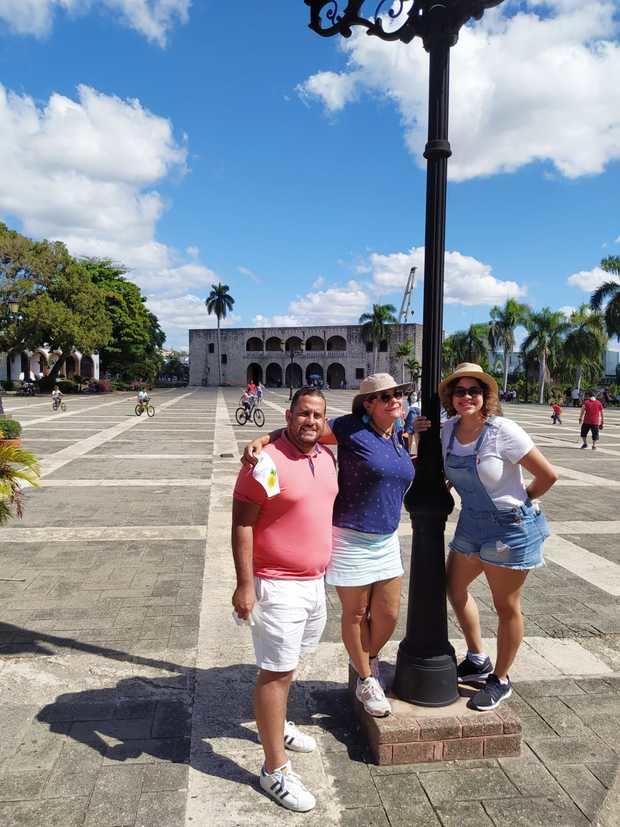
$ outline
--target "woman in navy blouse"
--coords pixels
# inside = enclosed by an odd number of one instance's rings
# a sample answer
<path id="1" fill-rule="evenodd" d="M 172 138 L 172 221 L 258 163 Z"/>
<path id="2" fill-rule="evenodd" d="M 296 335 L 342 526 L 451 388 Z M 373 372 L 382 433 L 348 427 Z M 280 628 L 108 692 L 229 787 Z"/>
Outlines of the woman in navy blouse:
<path id="1" fill-rule="evenodd" d="M 400 588 L 403 571 L 398 533 L 403 497 L 413 481 L 414 469 L 409 454 L 395 425 L 402 415 L 402 399 L 409 385 L 398 385 L 389 374 L 375 374 L 364 379 L 353 401 L 351 414 L 329 420 L 320 443 L 338 445 L 339 489 L 333 511 L 333 545 L 332 558 L 326 574 L 327 583 L 336 587 L 342 606 L 341 630 L 344 643 L 357 674 L 356 695 L 369 714 L 382 718 L 391 712 L 379 671 L 378 654 L 394 632 L 400 607 Z M 257 454 L 270 437 L 260 437 L 246 449 L 246 460 Z"/>

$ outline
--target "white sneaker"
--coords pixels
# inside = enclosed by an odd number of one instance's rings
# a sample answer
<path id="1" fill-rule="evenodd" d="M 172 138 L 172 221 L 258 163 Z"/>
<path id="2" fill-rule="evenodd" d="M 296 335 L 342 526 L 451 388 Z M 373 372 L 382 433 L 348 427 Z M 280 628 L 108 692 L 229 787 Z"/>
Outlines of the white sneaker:
<path id="1" fill-rule="evenodd" d="M 316 799 L 305 787 L 299 777 L 293 772 L 290 761 L 282 767 L 271 773 L 266 772 L 264 766 L 261 770 L 260 779 L 260 786 L 267 794 L 284 807 L 295 812 L 308 812 L 316 806 Z"/>
<path id="2" fill-rule="evenodd" d="M 366 712 L 375 717 L 385 717 L 391 713 L 391 707 L 386 697 L 384 692 L 376 678 L 371 676 L 362 681 L 358 676 L 356 691 L 356 697 L 362 704 Z"/>
<path id="3" fill-rule="evenodd" d="M 307 753 L 314 751 L 317 745 L 315 739 L 311 736 L 307 735 L 300 731 L 292 721 L 286 721 L 284 731 L 284 747 L 294 752 Z"/>

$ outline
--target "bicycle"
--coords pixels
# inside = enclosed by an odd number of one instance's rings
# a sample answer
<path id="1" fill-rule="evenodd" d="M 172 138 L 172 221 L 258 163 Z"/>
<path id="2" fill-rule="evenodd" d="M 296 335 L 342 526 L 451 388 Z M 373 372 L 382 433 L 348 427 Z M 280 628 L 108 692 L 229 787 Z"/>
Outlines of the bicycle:
<path id="1" fill-rule="evenodd" d="M 264 412 L 255 404 L 251 404 L 249 407 L 248 405 L 238 407 L 235 412 L 235 418 L 238 424 L 242 426 L 245 425 L 248 421 L 252 420 L 257 427 L 263 427 L 265 420 Z"/>
<path id="2" fill-rule="evenodd" d="M 66 403 L 62 400 L 53 400 L 52 403 L 52 409 L 55 413 L 60 407 L 61 412 L 65 412 L 66 410 Z"/>
<path id="3" fill-rule="evenodd" d="M 155 415 L 155 411 L 154 406 L 147 402 L 139 402 L 135 407 L 135 412 L 136 416 L 140 416 L 145 410 L 148 417 L 152 417 Z"/>

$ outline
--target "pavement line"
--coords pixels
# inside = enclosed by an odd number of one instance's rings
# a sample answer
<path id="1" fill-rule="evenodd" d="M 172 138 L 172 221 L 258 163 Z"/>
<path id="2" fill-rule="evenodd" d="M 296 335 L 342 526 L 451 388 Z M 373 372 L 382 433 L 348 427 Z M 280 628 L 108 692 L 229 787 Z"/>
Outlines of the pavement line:
<path id="1" fill-rule="evenodd" d="M 607 478 L 579 471 L 553 463 L 555 469 L 563 476 L 586 483 L 606 487 L 620 487 L 620 480 Z"/>
<path id="2" fill-rule="evenodd" d="M 213 454 L 197 454 L 193 453 L 185 454 L 147 454 L 143 453 L 131 454 L 103 454 L 92 454 L 82 457 L 77 457 L 75 461 L 84 460 L 90 461 L 95 460 L 104 460 L 113 459 L 128 460 L 159 459 L 166 460 L 173 459 L 183 459 L 212 460 Z"/>
<path id="3" fill-rule="evenodd" d="M 90 411 L 99 410 L 102 408 L 125 403 L 127 402 L 128 396 L 122 399 L 118 399 L 108 402 L 96 405 L 63 412 L 54 412 L 47 416 L 34 419 L 24 423 L 24 427 L 33 425 L 34 424 L 44 423 L 56 420 L 58 420 L 61 416 L 63 420 L 69 417 L 73 417 Z"/>
<path id="4" fill-rule="evenodd" d="M 104 526 L 62 526 L 27 528 L 0 528 L 0 543 L 78 543 L 91 541 L 96 542 L 126 542 L 190 540 L 204 540 L 206 536 L 206 526 L 202 525 L 151 525 L 147 526 L 118 526 L 114 527 Z"/>
<path id="5" fill-rule="evenodd" d="M 94 449 L 142 423 L 144 427 L 148 427 L 142 417 L 137 417 L 103 430 L 96 434 L 79 441 L 55 453 L 48 459 L 44 459 L 40 464 L 42 477 L 52 473 L 79 456 L 86 454 Z M 196 391 L 190 391 L 160 405 L 160 407 L 170 407 L 188 396 L 192 395 Z"/>
<path id="6" fill-rule="evenodd" d="M 173 478 L 155 479 L 138 476 L 131 479 L 68 479 L 56 478 L 48 479 L 43 483 L 43 487 L 48 488 L 52 487 L 59 488 L 82 487 L 121 487 L 125 488 L 140 487 L 211 487 L 211 479 L 189 478 Z"/>
<path id="7" fill-rule="evenodd" d="M 548 521 L 549 528 L 553 534 L 581 535 L 589 535 L 594 534 L 598 535 L 615 534 L 620 534 L 620 521 L 607 520 L 605 521 Z"/>
<path id="8" fill-rule="evenodd" d="M 553 535 L 546 540 L 544 548 L 545 558 L 561 566 L 585 581 L 614 596 L 620 596 L 620 566 L 615 563 L 593 553 L 558 535 Z"/>

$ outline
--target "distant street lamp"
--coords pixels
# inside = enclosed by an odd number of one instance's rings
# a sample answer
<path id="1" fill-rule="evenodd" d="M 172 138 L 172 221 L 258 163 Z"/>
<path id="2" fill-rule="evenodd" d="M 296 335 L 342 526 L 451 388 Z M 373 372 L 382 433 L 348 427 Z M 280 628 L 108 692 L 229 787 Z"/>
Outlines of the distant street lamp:
<path id="1" fill-rule="evenodd" d="M 289 401 L 293 400 L 292 399 L 293 393 L 293 366 L 295 357 L 300 353 L 303 352 L 304 347 L 302 341 L 297 349 L 294 349 L 292 344 L 289 350 L 290 361 L 289 368 Z M 302 376 L 302 385 L 303 383 L 303 374 Z"/>
<path id="2" fill-rule="evenodd" d="M 445 523 L 454 503 L 445 485 L 439 432 L 440 408 L 437 390 L 441 378 L 447 167 L 451 149 L 448 139 L 449 67 L 450 48 L 456 44 L 461 27 L 471 18 L 480 19 L 487 8 L 499 5 L 501 0 L 363 0 L 304 0 L 310 11 L 310 28 L 325 37 L 337 34 L 349 37 L 354 26 L 364 27 L 368 34 L 390 41 L 410 42 L 419 35 L 430 59 L 428 137 L 424 154 L 427 170 L 422 377 L 422 413 L 433 421 L 433 427 L 421 438 L 415 480 L 404 502 L 413 522 L 413 541 L 406 637 L 399 646 L 394 691 L 404 700 L 427 706 L 446 706 L 458 698 L 455 656 L 447 634 L 444 546 Z M 365 5 L 369 10 L 369 17 L 362 16 Z"/>

